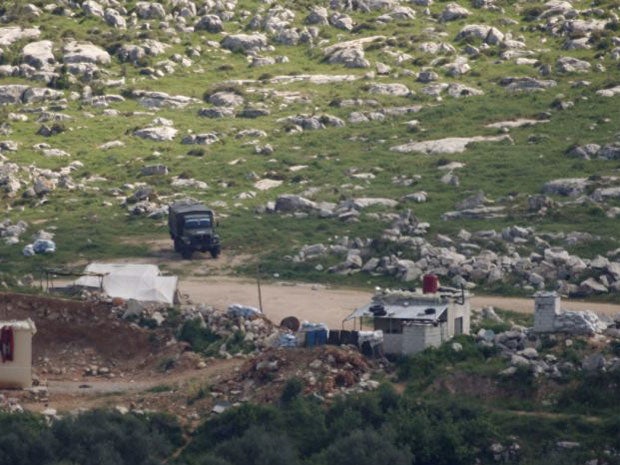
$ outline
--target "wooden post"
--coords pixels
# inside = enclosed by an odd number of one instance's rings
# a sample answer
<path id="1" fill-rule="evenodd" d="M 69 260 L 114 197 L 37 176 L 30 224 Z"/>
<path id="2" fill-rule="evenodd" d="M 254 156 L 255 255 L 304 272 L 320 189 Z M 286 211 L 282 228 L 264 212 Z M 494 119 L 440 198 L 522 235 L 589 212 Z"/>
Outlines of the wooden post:
<path id="1" fill-rule="evenodd" d="M 257 284 L 258 292 L 259 308 L 261 312 L 262 314 L 263 312 L 262 297 L 261 290 L 260 271 L 260 264 L 257 264 Z"/>

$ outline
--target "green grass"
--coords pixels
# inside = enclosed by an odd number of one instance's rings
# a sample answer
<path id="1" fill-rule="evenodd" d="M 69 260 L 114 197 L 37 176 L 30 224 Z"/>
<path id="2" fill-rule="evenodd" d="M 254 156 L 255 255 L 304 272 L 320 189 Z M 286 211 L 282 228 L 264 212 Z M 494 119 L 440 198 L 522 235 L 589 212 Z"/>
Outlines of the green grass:
<path id="1" fill-rule="evenodd" d="M 417 190 L 426 190 L 430 200 L 424 204 L 402 203 L 395 211 L 411 208 L 421 221 L 431 222 L 430 240 L 437 234 L 456 234 L 462 227 L 471 231 L 502 228 L 517 224 L 533 226 L 538 232 L 581 231 L 598 235 L 596 240 L 570 247 L 569 251 L 588 258 L 618 247 L 615 221 L 604 216 L 604 211 L 587 204 L 562 207 L 538 218 L 527 213 L 527 195 L 540 193 L 543 184 L 553 178 L 617 175 L 620 165 L 617 161 L 577 160 L 566 157 L 564 152 L 574 144 L 614 142 L 620 110 L 615 100 L 595 96 L 596 89 L 618 83 L 618 65 L 605 57 L 606 72 L 561 75 L 554 71 L 549 78 L 558 81 L 558 86 L 543 93 L 509 93 L 497 83 L 505 76 L 536 76 L 536 68 L 498 60 L 500 50 L 494 46 L 469 61 L 473 71 L 457 79 L 446 76 L 439 68 L 440 82 L 459 82 L 482 89 L 486 95 L 459 99 L 444 96 L 441 101 L 425 96 L 413 75 L 438 58 L 420 53 L 417 46 L 424 41 L 444 41 L 462 47 L 453 40 L 464 24 L 497 24 L 502 17 L 524 18 L 539 2 L 526 7 L 501 1 L 505 14 L 470 7 L 469 19 L 435 24 L 432 32 L 417 6 L 418 20 L 377 24 L 376 13 L 350 12 L 359 27 L 355 34 L 324 27 L 319 36 L 330 44 L 363 36 L 382 35 L 386 38 L 367 46 L 366 55 L 371 62 L 381 61 L 393 67 L 394 75 L 379 78 L 380 82 L 401 82 L 416 93 L 405 98 L 369 94 L 365 70 L 326 64 L 321 47 L 276 45 L 272 56 L 287 55 L 289 62 L 266 67 L 251 68 L 243 54 L 208 48 L 206 40 L 220 41 L 220 34 L 179 34 L 179 40 L 163 53 L 136 66 L 113 59 L 108 69 L 111 78 L 126 77 L 126 87 L 105 89 L 100 83 L 91 83 L 95 92 L 129 95 L 132 89 L 154 90 L 199 98 L 215 89 L 230 86 L 241 89 L 247 105 L 268 104 L 272 115 L 255 119 L 207 119 L 196 116 L 199 109 L 210 105 L 203 102 L 180 109 L 162 109 L 150 115 L 132 99 L 112 106 L 121 113 L 116 117 L 78 101 L 69 101 L 64 111 L 74 119 L 63 123 L 67 131 L 47 139 L 36 137 L 36 113 L 31 113 L 29 122 L 11 122 L 10 139 L 20 143 L 20 151 L 6 155 L 10 162 L 58 171 L 76 159 L 84 164 L 70 175 L 82 187 L 72 192 L 57 188 L 42 206 L 36 200 L 3 198 L 7 219 L 29 221 L 31 225 L 19 246 L 0 246 L 0 271 L 18 276 L 48 266 L 124 256 L 149 256 L 149 249 L 125 238 L 166 237 L 165 221 L 130 217 L 119 201 L 134 191 L 126 185 L 143 182 L 152 186 L 163 204 L 180 195 L 192 195 L 207 203 L 220 202 L 223 246 L 230 251 L 255 255 L 268 271 L 296 279 L 332 281 L 366 286 L 391 280 L 360 275 L 345 278 L 315 271 L 315 263 L 295 264 L 284 259 L 305 244 L 325 242 L 336 236 L 377 238 L 388 224 L 362 212 L 359 223 L 349 224 L 313 217 L 299 220 L 278 215 L 254 215 L 254 209 L 284 193 L 302 193 L 311 186 L 319 189 L 312 199 L 335 202 L 360 196 L 398 198 Z M 56 40 L 61 37 L 87 40 L 113 51 L 122 43 L 140 43 L 147 38 L 170 42 L 160 29 L 113 32 L 100 20 L 79 15 L 72 19 L 44 13 L 41 38 Z M 422 105 L 422 111 L 385 120 L 291 135 L 279 119 L 297 114 L 331 114 L 347 121 L 351 111 L 371 111 L 373 107 L 337 108 L 329 102 L 349 98 L 375 99 L 380 107 Z M 532 118 L 549 111 L 550 123 L 510 130 L 513 143 L 478 143 L 459 154 L 437 156 L 393 153 L 389 148 L 413 140 L 427 140 L 453 136 L 497 135 L 499 131 L 483 127 L 488 123 L 519 118 Z M 593 50 L 562 51 L 563 40 L 535 29 L 536 20 L 519 25 L 499 25 L 501 31 L 522 37 L 537 59 L 553 66 L 558 57 L 569 55 L 593 62 L 613 31 L 605 31 L 596 36 Z M 465 197 L 480 190 L 509 209 L 507 218 L 484 221 L 443 221 L 440 216 Z M 188 47 L 200 45 L 203 51 L 190 69 L 177 66 L 175 73 L 153 81 L 139 74 L 144 65 L 153 66 L 175 53 L 184 54 Z M 20 252 L 29 235 L 41 227 L 55 231 L 59 251 L 53 256 L 24 259 Z M 171 119 L 180 133 L 173 142 L 150 142 L 132 136 L 135 129 L 151 125 L 155 116 Z M 302 82 L 279 84 L 268 81 L 272 76 L 318 74 L 353 74 L 363 79 L 324 85 Z M 221 141 L 205 148 L 203 157 L 187 155 L 198 146 L 181 145 L 181 138 L 188 133 L 217 132 Z M 266 131 L 269 135 L 258 143 L 275 147 L 273 156 L 256 155 L 245 139 L 235 139 L 237 131 L 253 128 Z M 459 161 L 466 166 L 457 172 L 461 186 L 452 188 L 440 183 L 439 163 Z M 169 185 L 172 176 L 190 177 L 209 184 L 208 190 L 180 190 Z M 266 192 L 256 191 L 248 173 L 284 180 L 283 186 Z M 69 159 L 46 158 L 31 147 L 36 142 L 46 142 L 71 154 Z M 166 164 L 171 175 L 163 177 L 141 177 L 142 166 L 156 163 Z M 289 102 L 273 94 L 279 91 L 299 92 L 313 103 Z M 550 109 L 560 93 L 576 105 L 566 112 Z M 393 184 L 393 177 L 421 175 L 421 181 L 407 188 Z M 5 48 L 4 62 L 18 61 L 22 43 Z M 103 152 L 96 147 L 111 140 L 121 140 L 126 146 Z M 375 173 L 375 180 L 355 180 L 346 174 L 352 171 Z M 228 33 L 240 32 L 245 25 L 238 18 L 224 25 Z M 421 131 L 407 132 L 405 122 L 413 118 L 421 120 Z M 515 288 L 502 284 L 485 290 L 515 294 Z M 591 87 L 573 88 L 570 84 L 577 79 L 589 79 Z M 392 52 L 409 53 L 413 59 L 398 63 Z M 431 6 L 431 14 L 439 14 L 446 5 L 442 1 Z M 300 9 L 292 24 L 302 27 L 305 14 Z M 254 12 L 259 3 L 247 0 L 242 7 Z M 258 82 L 240 87 L 233 80 L 250 79 Z M 0 111 L 2 119 L 18 108 L 3 107 Z M 240 201 L 239 194 L 254 191 L 255 197 Z M 18 77 L 2 82 L 33 84 Z M 293 165 L 308 165 L 305 170 L 290 172 Z M 27 24 L 26 18 L 16 16 L 14 24 Z M 518 252 L 527 255 L 532 247 L 523 247 Z M 70 90 L 80 91 L 83 83 L 77 83 Z M 88 181 L 95 174 L 106 180 Z M 288 6 L 293 9 L 302 8 L 298 2 Z M 401 250 L 405 257 L 414 252 Z"/>

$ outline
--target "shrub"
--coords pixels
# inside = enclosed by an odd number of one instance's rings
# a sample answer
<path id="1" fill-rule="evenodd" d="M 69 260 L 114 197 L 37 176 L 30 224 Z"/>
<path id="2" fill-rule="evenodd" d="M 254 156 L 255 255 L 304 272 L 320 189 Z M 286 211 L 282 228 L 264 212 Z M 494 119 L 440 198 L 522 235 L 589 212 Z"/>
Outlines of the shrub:
<path id="1" fill-rule="evenodd" d="M 304 383 L 302 379 L 298 377 L 293 377 L 288 380 L 285 385 L 280 398 L 283 403 L 288 403 L 299 396 L 299 394 L 303 391 Z"/>
<path id="2" fill-rule="evenodd" d="M 300 463 L 293 444 L 285 433 L 281 432 L 271 432 L 259 426 L 252 425 L 241 437 L 232 439 L 217 446 L 214 452 L 216 456 L 220 456 L 231 463 L 235 464 L 254 465 L 296 465 Z"/>
<path id="3" fill-rule="evenodd" d="M 178 339 L 189 343 L 192 349 L 196 352 L 201 352 L 205 353 L 209 352 L 210 347 L 212 344 L 221 340 L 219 336 L 208 329 L 201 326 L 202 322 L 198 319 L 192 319 L 194 320 L 189 320 L 184 323 L 179 333 Z"/>
<path id="4" fill-rule="evenodd" d="M 367 429 L 363 430 L 355 430 L 351 434 L 332 443 L 324 452 L 318 463 L 346 465 L 374 465 L 378 464 L 393 465 L 407 465 L 412 463 L 413 456 L 408 447 L 397 446 L 394 442 L 394 434 L 389 430 L 383 430 L 380 432 Z"/>

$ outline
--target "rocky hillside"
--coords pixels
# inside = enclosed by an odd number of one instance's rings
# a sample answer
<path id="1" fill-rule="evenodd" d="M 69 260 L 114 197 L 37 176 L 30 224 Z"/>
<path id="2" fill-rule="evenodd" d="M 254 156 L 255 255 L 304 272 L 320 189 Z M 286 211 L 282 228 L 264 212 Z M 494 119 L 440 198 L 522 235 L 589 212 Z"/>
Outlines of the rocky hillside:
<path id="1" fill-rule="evenodd" d="M 67 1 L 26 3 L 18 0 L 3 2 L 0 8 L 0 115 L 0 184 L 4 214 L 0 227 L 5 283 L 42 268 L 108 257 L 151 254 L 142 244 L 145 237 L 166 237 L 165 219 L 168 203 L 179 197 L 198 197 L 219 211 L 225 250 L 259 254 L 266 270 L 289 276 L 334 279 L 359 273 L 366 279 L 416 282 L 424 272 L 433 271 L 452 284 L 514 292 L 549 288 L 573 295 L 620 293 L 620 253 L 615 225 L 620 211 L 619 164 L 620 39 L 617 3 L 608 0 L 528 2 L 477 0 L 466 2 L 374 0 L 333 1 L 324 3 L 172 0 L 159 2 Z"/>

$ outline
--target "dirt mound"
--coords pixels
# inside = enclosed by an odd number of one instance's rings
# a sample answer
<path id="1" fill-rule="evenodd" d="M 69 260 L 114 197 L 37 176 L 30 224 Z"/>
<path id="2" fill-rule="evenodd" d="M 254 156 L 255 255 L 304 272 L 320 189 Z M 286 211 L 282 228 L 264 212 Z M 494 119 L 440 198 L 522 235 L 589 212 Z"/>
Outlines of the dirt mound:
<path id="1" fill-rule="evenodd" d="M 118 318 L 111 311 L 111 304 L 104 302 L 89 302 L 21 294 L 1 293 L 0 298 L 0 319 L 20 319 L 31 318 L 35 323 L 37 332 L 33 339 L 33 369 L 39 376 L 50 379 L 74 379 L 88 371 L 111 378 L 129 373 L 133 375 L 155 369 L 163 357 L 180 353 L 184 348 L 183 344 L 167 344 L 172 337 L 167 330 L 148 330 Z"/>
<path id="2" fill-rule="evenodd" d="M 234 403 L 239 401 L 268 402 L 279 401 L 289 379 L 296 379 L 303 394 L 330 400 L 338 395 L 375 389 L 379 383 L 371 379 L 373 374 L 383 371 L 388 363 L 383 360 L 370 360 L 363 356 L 356 348 L 345 346 L 321 346 L 313 348 L 275 348 L 266 350 L 257 356 L 250 359 L 242 366 L 235 377 L 211 388 L 221 399 Z"/>

